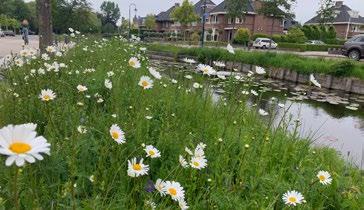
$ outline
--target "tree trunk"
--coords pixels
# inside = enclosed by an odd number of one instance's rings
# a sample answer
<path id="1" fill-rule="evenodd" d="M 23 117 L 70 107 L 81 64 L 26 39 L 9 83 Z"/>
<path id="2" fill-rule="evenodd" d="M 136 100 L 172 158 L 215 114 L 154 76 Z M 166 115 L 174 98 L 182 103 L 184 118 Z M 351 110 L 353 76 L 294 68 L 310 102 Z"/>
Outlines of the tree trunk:
<path id="1" fill-rule="evenodd" d="M 273 34 L 275 19 L 274 15 L 272 18 L 272 22 L 271 29 L 270 38 L 269 49 L 267 50 L 271 50 L 272 42 L 273 38 Z"/>
<path id="2" fill-rule="evenodd" d="M 236 16 L 233 20 L 233 26 L 232 30 L 230 43 L 232 44 L 234 39 L 234 33 L 236 22 Z"/>
<path id="3" fill-rule="evenodd" d="M 37 12 L 39 28 L 39 48 L 42 54 L 43 53 L 45 52 L 46 47 L 52 45 L 53 40 L 52 37 L 52 25 L 51 4 L 51 0 L 37 0 L 36 5 L 37 3 Z"/>

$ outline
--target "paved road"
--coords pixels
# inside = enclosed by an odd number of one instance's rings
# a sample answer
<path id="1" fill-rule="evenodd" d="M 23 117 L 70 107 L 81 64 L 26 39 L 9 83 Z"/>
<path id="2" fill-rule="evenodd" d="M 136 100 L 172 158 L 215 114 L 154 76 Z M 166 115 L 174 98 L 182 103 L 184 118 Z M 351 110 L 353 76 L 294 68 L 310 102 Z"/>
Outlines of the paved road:
<path id="1" fill-rule="evenodd" d="M 24 43 L 20 35 L 13 37 L 1 37 L 0 40 L 0 58 L 11 53 L 11 52 L 16 53 L 18 53 L 23 47 L 23 43 Z M 37 49 L 39 44 L 38 37 L 39 36 L 30 36 L 29 43 L 29 47 Z"/>

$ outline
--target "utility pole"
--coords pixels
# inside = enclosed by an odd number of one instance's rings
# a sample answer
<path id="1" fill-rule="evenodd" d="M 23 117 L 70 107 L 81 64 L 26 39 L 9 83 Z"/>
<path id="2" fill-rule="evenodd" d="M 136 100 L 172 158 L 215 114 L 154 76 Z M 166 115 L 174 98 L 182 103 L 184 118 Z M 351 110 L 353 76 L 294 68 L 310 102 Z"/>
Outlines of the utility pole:
<path id="1" fill-rule="evenodd" d="M 207 3 L 206 1 L 208 0 L 204 0 L 203 10 L 202 19 L 202 27 L 201 42 L 201 46 L 203 49 L 204 45 L 205 32 L 205 28 L 206 16 L 205 18 L 206 12 Z"/>
<path id="2" fill-rule="evenodd" d="M 39 26 L 39 48 L 41 52 L 41 53 L 45 52 L 46 47 L 52 45 L 53 43 L 53 30 L 52 25 L 51 4 L 51 0 L 37 0 L 36 3 L 37 10 L 37 14 Z"/>

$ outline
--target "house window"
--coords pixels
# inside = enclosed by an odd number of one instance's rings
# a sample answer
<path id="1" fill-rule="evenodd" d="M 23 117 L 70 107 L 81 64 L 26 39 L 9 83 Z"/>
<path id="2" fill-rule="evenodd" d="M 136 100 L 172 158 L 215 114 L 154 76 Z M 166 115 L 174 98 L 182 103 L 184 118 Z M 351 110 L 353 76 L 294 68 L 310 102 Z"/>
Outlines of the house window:
<path id="1" fill-rule="evenodd" d="M 214 15 L 214 23 L 217 23 L 218 21 L 217 15 Z"/>
<path id="2" fill-rule="evenodd" d="M 240 18 L 236 18 L 235 21 L 236 24 L 239 24 L 240 22 Z"/>

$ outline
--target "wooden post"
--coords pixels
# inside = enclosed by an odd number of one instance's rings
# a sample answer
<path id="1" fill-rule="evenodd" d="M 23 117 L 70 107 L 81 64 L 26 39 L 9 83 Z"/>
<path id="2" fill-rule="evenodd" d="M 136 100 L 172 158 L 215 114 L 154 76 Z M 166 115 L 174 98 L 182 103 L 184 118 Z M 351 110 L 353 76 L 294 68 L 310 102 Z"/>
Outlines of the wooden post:
<path id="1" fill-rule="evenodd" d="M 51 0 L 38 0 L 36 1 L 37 9 L 37 13 L 39 28 L 39 48 L 42 54 L 43 53 L 44 53 L 47 46 L 49 46 L 53 44 L 53 32 L 52 25 L 51 4 Z"/>

